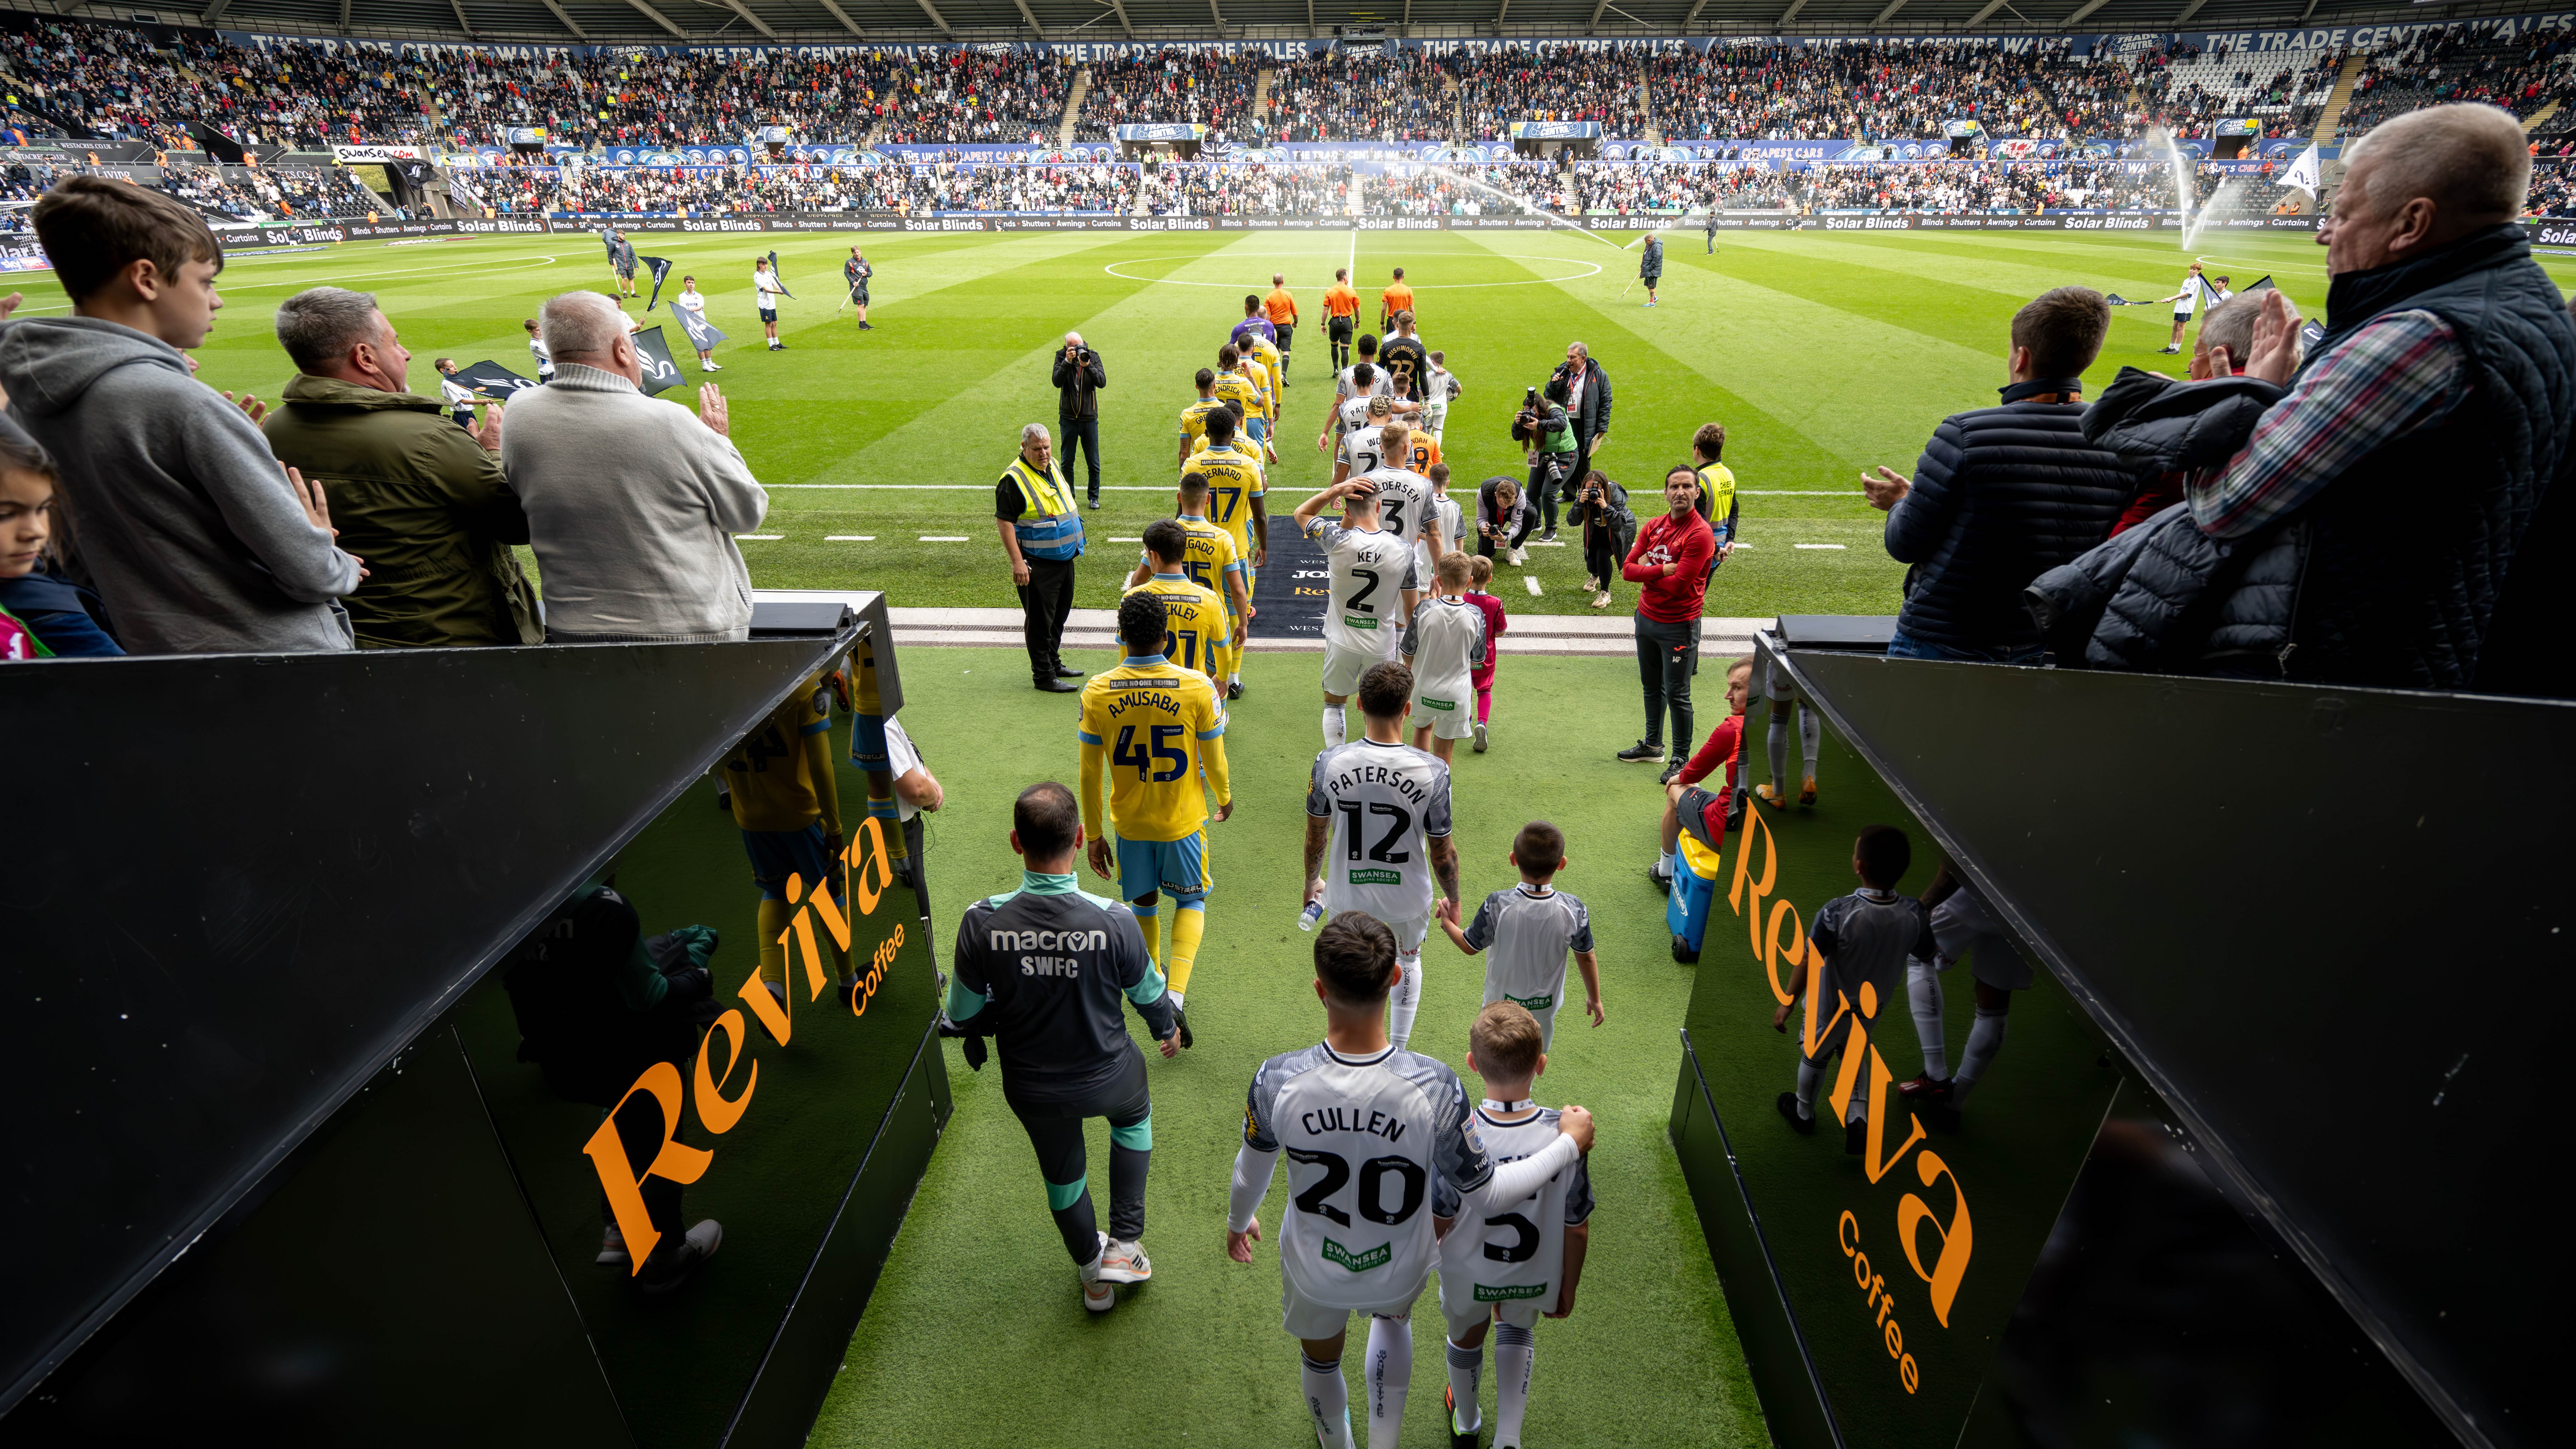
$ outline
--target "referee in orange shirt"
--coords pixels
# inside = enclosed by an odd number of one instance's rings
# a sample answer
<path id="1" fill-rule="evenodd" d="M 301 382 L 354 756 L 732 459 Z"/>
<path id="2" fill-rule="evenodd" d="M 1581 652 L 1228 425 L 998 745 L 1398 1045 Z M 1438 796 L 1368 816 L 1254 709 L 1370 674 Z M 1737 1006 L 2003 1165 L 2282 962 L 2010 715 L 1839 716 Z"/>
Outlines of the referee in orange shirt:
<path id="1" fill-rule="evenodd" d="M 1292 359 L 1293 332 L 1299 315 L 1293 296 L 1284 288 L 1284 274 L 1274 273 L 1272 290 L 1263 298 L 1262 307 L 1275 332 L 1275 343 L 1280 355 L 1280 387 L 1288 386 L 1287 372 Z"/>
<path id="2" fill-rule="evenodd" d="M 1397 267 L 1392 270 L 1392 282 L 1382 293 L 1382 316 L 1379 330 L 1383 334 L 1391 328 L 1392 320 L 1397 313 L 1412 311 L 1414 307 L 1413 291 L 1404 281 L 1404 268 Z"/>
<path id="3" fill-rule="evenodd" d="M 1355 320 L 1360 298 L 1348 284 L 1348 268 L 1335 270 L 1335 279 L 1324 295 L 1323 304 L 1326 313 L 1333 368 L 1336 375 L 1350 366 L 1350 353 L 1355 331 Z"/>

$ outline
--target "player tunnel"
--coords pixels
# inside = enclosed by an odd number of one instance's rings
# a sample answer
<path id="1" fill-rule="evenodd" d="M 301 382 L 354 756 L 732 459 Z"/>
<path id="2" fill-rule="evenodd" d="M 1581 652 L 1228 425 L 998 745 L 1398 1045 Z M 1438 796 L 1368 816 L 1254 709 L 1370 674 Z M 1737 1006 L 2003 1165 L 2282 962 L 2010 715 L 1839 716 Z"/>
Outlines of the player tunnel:
<path id="1" fill-rule="evenodd" d="M 2569 1417 L 2548 1371 L 2540 1302 L 2503 1262 L 2543 1219 L 2518 1214 L 2569 954 L 2554 845 L 2576 792 L 2565 749 L 2576 714 L 2567 703 L 1890 660 L 1882 652 L 1890 620 L 1787 619 L 1758 642 L 1825 724 L 1819 801 L 1812 809 L 1755 807 L 1715 864 L 1670 1129 L 1775 1439 L 1788 1446 L 2307 1442 L 2508 1445 L 2563 1442 Z M 1779 1034 L 1819 906 L 1854 889 L 1854 837 L 1873 823 L 1903 828 L 1914 850 L 1900 893 L 1920 893 L 1945 865 L 1993 918 L 1990 936 L 1940 935 L 1940 1011 L 1902 991 L 1876 1008 L 1809 987 Z M 1959 1081 L 1981 1026 L 1997 1041 L 1971 1094 L 1946 1107 L 1897 1089 L 1932 1065 L 1925 1020 Z M 1777 1105 L 1802 1053 L 1840 1046 L 1817 1095 L 1815 1136 L 1790 1131 Z M 1745 750 L 1758 780 L 1767 721 L 1756 703 Z M 2441 762 L 2420 784 L 2401 761 Z"/>
<path id="2" fill-rule="evenodd" d="M 881 595 L 758 602 L 748 641 L 130 659 L 0 672 L 0 715 L 52 762 L 23 776 L 16 819 L 48 822 L 43 846 L 16 852 L 0 902 L 7 982 L 23 1034 L 4 1071 L 16 1099 L 70 1104 L 21 1123 L 11 1224 L 23 1250 L 0 1329 L 0 1444 L 139 1443 L 210 1439 L 296 1444 L 790 1445 L 802 1442 L 948 1114 L 928 936 L 894 824 L 882 729 L 904 700 Z M 830 737 L 850 841 L 822 891 L 798 879 L 778 971 L 763 971 L 760 904 L 734 817 L 713 807 L 711 769 L 754 749 L 773 710 L 837 668 L 851 696 Z"/>

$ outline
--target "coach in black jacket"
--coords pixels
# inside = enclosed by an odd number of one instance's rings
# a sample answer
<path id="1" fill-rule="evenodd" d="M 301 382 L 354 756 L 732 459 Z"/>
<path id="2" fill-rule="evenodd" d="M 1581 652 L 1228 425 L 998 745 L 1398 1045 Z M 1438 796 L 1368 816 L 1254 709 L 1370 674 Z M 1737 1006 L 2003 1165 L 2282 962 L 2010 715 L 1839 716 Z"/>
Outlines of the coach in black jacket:
<path id="1" fill-rule="evenodd" d="M 1100 506 L 1101 470 L 1097 393 L 1106 386 L 1105 369 L 1096 352 L 1088 348 L 1078 332 L 1069 332 L 1054 362 L 1052 378 L 1060 393 L 1059 419 L 1062 442 L 1061 464 L 1070 483 L 1074 455 L 1080 451 L 1088 466 L 1088 505 L 1095 509 Z"/>
<path id="2" fill-rule="evenodd" d="M 1999 406 L 1953 415 L 1940 423 L 1909 480 L 1882 466 L 1862 481 L 1871 505 L 1890 512 L 1884 539 L 1890 556 L 1911 566 L 1890 657 L 2036 663 L 2043 643 L 2021 595 L 2035 577 L 2101 543 L 2141 485 L 2135 467 L 2083 437 L 2080 373 L 2093 362 L 2108 330 L 2109 309 L 2102 294 L 2083 287 L 2053 289 L 2020 310 L 2012 322 L 2009 378 Z"/>

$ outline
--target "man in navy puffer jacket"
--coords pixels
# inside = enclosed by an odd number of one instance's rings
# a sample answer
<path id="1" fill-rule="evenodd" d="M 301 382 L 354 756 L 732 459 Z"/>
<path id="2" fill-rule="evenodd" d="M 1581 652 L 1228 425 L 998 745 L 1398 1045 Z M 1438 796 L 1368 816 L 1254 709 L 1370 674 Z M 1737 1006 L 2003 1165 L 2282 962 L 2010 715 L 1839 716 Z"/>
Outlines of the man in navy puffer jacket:
<path id="1" fill-rule="evenodd" d="M 1938 426 L 1910 480 L 1883 466 L 1862 480 L 1871 504 L 1890 513 L 1884 535 L 1889 555 L 1910 565 L 1905 600 L 1888 652 L 1891 657 L 2037 663 L 2042 639 L 2022 601 L 2023 591 L 2040 573 L 2073 559 L 2104 539 L 2144 481 L 2135 466 L 2083 437 L 2080 374 L 2095 360 L 2107 332 L 2110 312 L 2102 293 L 2066 286 L 2050 291 L 2019 310 L 2012 322 L 2008 383 L 1997 406 L 1952 415 Z"/>

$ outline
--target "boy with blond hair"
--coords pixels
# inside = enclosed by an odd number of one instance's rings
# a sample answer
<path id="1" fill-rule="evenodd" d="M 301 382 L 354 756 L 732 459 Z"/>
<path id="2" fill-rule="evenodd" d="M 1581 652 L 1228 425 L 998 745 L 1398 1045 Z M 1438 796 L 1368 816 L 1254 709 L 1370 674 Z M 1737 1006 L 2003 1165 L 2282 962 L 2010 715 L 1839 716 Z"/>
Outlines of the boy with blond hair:
<path id="1" fill-rule="evenodd" d="M 1472 1444 L 1482 1421 L 1478 1399 L 1484 1339 L 1495 1319 L 1497 1393 L 1494 1449 L 1517 1449 L 1532 1376 L 1536 1320 L 1570 1316 L 1588 1247 L 1588 1220 L 1594 1207 L 1586 1157 L 1579 1156 L 1524 1198 L 1512 1203 L 1466 1204 L 1443 1181 L 1434 1211 L 1457 1219 L 1441 1243 L 1439 1296 L 1446 1327 L 1448 1385 L 1444 1393 L 1453 1444 Z M 1507 1000 L 1486 1005 L 1470 1029 L 1468 1065 L 1483 1079 L 1483 1100 L 1474 1111 L 1473 1126 L 1497 1161 L 1518 1161 L 1544 1149 L 1561 1133 L 1556 1113 L 1531 1101 L 1532 1085 L 1545 1068 L 1544 1033 L 1531 1013 Z"/>
<path id="2" fill-rule="evenodd" d="M 1410 719 L 1414 748 L 1431 750 L 1445 765 L 1452 759 L 1456 740 L 1471 736 L 1474 724 L 1469 707 L 1474 669 L 1488 654 L 1484 613 L 1464 600 L 1471 569 L 1468 555 L 1452 551 L 1441 558 L 1433 578 L 1432 597 L 1417 608 L 1410 626 L 1400 635 L 1400 650 L 1414 677 Z"/>

